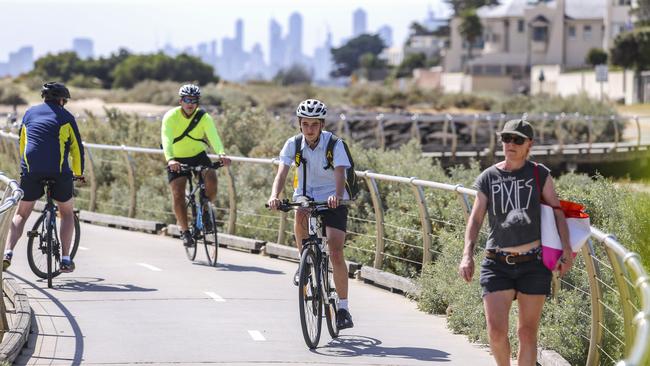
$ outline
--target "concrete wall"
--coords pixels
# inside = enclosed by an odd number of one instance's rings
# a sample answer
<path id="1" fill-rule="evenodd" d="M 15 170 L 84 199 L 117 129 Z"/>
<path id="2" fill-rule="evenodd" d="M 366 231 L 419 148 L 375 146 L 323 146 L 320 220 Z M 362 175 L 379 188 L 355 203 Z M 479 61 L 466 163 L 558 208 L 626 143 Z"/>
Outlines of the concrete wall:
<path id="1" fill-rule="evenodd" d="M 540 70 L 544 70 L 545 78 L 546 79 L 542 86 L 542 92 L 554 95 L 568 96 L 582 93 L 586 93 L 593 98 L 601 98 L 601 85 L 596 80 L 595 71 L 560 73 L 559 66 L 553 66 L 545 65 L 543 66 L 533 66 L 531 74 L 531 94 L 538 94 L 540 91 L 540 84 L 537 78 L 539 74 Z M 603 97 L 612 100 L 624 99 L 626 104 L 633 104 L 634 76 L 634 72 L 628 69 L 625 73 L 622 71 L 610 71 L 608 74 L 608 81 L 603 83 L 602 87 L 603 91 Z"/>
<path id="2" fill-rule="evenodd" d="M 566 37 L 566 46 L 568 51 L 566 54 L 566 67 L 570 68 L 574 67 L 578 67 L 586 65 L 585 59 L 588 53 L 591 48 L 602 48 L 603 34 L 603 22 L 598 18 L 597 20 L 577 20 L 567 21 Z M 574 37 L 569 37 L 569 27 L 575 27 L 576 32 Z M 591 34 L 589 37 L 585 32 L 585 26 L 591 26 Z"/>
<path id="3" fill-rule="evenodd" d="M 446 93 L 458 93 L 464 91 L 464 79 L 472 77 L 464 74 L 460 72 L 452 73 L 446 72 L 441 74 L 441 85 L 442 90 Z"/>
<path id="4" fill-rule="evenodd" d="M 430 69 L 417 69 L 413 70 L 413 80 L 414 84 L 420 88 L 425 89 L 433 89 L 440 88 L 442 79 L 441 80 L 442 71 L 442 67 L 435 67 Z"/>

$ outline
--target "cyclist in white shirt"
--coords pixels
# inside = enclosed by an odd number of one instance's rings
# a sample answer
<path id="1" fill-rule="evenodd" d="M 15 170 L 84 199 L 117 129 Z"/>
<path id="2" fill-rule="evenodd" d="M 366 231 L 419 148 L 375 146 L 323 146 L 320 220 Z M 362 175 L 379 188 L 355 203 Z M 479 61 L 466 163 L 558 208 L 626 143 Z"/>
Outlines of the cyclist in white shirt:
<path id="1" fill-rule="evenodd" d="M 323 130 L 327 108 L 325 104 L 315 99 L 309 99 L 300 103 L 296 111 L 301 134 L 287 140 L 280 154 L 281 163 L 274 181 L 268 204 L 273 209 L 277 209 L 280 203 L 279 195 L 285 185 L 286 179 L 298 151 L 302 166 L 297 169 L 297 182 L 293 196 L 294 201 L 303 196 L 319 201 L 327 201 L 330 209 L 323 219 L 333 270 L 335 286 L 339 299 L 339 309 L 337 313 L 337 324 L 339 329 L 352 328 L 353 324 L 348 305 L 348 272 L 343 251 L 346 233 L 348 211 L 347 206 L 339 205 L 340 201 L 350 198 L 345 188 L 346 171 L 351 165 L 341 140 L 337 141 L 333 151 L 332 169 L 328 169 L 328 162 L 326 158 L 326 147 L 333 133 Z M 294 233 L 298 249 L 302 250 L 302 240 L 308 237 L 308 213 L 304 210 L 297 210 L 295 216 Z M 298 284 L 298 270 L 294 276 L 294 284 Z M 300 149 L 296 150 L 297 139 L 301 141 Z"/>

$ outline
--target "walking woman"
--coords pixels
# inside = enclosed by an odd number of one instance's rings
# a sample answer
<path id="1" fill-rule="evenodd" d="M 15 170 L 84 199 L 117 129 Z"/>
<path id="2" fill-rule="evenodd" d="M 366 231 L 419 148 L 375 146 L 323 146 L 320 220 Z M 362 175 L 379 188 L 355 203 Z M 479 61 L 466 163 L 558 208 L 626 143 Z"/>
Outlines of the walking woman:
<path id="1" fill-rule="evenodd" d="M 530 161 L 528 157 L 533 143 L 534 131 L 529 123 L 521 119 L 508 121 L 499 133 L 505 159 L 483 171 L 476 180 L 475 187 L 478 191 L 466 229 L 464 251 L 459 267 L 459 275 L 467 282 L 471 282 L 475 268 L 473 255 L 481 226 L 487 212 L 489 227 L 489 234 L 486 244 L 485 258 L 481 262 L 480 279 L 490 347 L 498 366 L 509 366 L 511 351 L 508 335 L 509 314 L 513 300 L 518 302 L 518 331 L 519 346 L 517 359 L 519 366 L 536 366 L 538 328 L 546 296 L 550 294 L 551 272 L 542 264 L 541 257 L 540 201 L 554 207 L 560 206 L 549 169 Z M 563 253 L 556 268 L 561 277 L 570 269 L 573 259 L 569 242 L 568 229 L 564 215 L 560 209 L 555 209 L 554 214 L 563 247 Z"/>

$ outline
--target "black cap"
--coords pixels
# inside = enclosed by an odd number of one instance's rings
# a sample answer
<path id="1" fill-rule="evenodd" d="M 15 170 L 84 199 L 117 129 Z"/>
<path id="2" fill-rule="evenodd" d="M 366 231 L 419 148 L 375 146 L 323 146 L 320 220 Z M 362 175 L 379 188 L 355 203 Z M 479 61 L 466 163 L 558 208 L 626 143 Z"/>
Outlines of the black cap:
<path id="1" fill-rule="evenodd" d="M 506 122 L 501 131 L 496 133 L 500 135 L 503 134 L 512 134 L 521 136 L 529 139 L 533 139 L 534 135 L 533 129 L 530 123 L 522 119 L 516 119 Z"/>

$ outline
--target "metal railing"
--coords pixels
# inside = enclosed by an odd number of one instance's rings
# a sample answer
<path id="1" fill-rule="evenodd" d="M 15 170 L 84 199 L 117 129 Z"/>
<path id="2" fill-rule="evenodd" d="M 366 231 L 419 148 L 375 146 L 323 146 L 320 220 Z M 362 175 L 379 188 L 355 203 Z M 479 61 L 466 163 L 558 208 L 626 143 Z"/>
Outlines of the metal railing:
<path id="1" fill-rule="evenodd" d="M 385 269 L 387 256 L 416 268 L 431 262 L 435 249 L 431 246 L 437 232 L 446 225 L 464 226 L 471 209 L 472 200 L 477 191 L 460 186 L 441 183 L 410 177 L 404 177 L 381 174 L 370 171 L 356 171 L 357 175 L 366 182 L 366 201 L 373 214 L 373 218 L 354 216 L 349 217 L 351 222 L 359 221 L 366 229 L 366 233 L 350 230 L 350 234 L 362 240 L 374 241 L 372 249 L 357 246 L 353 243 L 349 247 L 372 257 L 371 263 L 374 268 Z M 646 365 L 650 360 L 650 280 L 641 263 L 637 254 L 630 252 L 612 236 L 592 227 L 591 240 L 581 249 L 584 267 L 575 270 L 584 271 L 588 282 L 588 289 L 578 288 L 569 283 L 562 283 L 568 288 L 583 292 L 591 298 L 590 329 L 587 365 L 597 365 L 603 357 L 613 363 L 617 360 L 605 352 L 603 345 L 604 334 L 613 333 L 606 325 L 607 312 L 614 312 L 613 316 L 622 322 L 624 330 L 623 340 L 615 336 L 624 357 L 617 365 L 637 366 Z M 273 236 L 279 244 L 285 244 L 291 235 L 289 215 L 283 214 L 279 216 L 260 213 L 252 208 L 237 208 L 238 196 L 251 190 L 235 189 L 236 181 L 232 167 L 222 170 L 226 183 L 228 194 L 227 202 L 217 208 L 228 218 L 222 221 L 228 234 L 239 234 L 243 231 L 253 232 L 257 235 Z M 87 206 L 92 212 L 98 208 L 98 172 L 96 156 L 102 153 L 120 154 L 122 159 L 106 159 L 111 163 L 125 169 L 129 192 L 121 192 L 121 196 L 128 196 L 126 213 L 133 218 L 144 205 L 138 205 L 138 188 L 136 182 L 143 167 L 136 166 L 134 155 L 156 156 L 156 164 L 164 165 L 161 149 L 103 145 L 86 143 L 88 173 L 90 184 Z M 391 189 L 393 184 L 410 187 L 418 215 L 407 213 L 420 224 L 405 228 L 387 223 L 381 189 Z M 449 195 L 451 203 L 456 196 L 458 210 L 462 213 L 456 222 L 448 222 L 443 219 L 430 216 L 429 199 L 434 193 L 437 198 L 442 194 Z M 250 158 L 232 156 L 231 160 L 242 168 L 252 169 L 254 165 L 268 166 L 268 175 L 273 176 L 273 168 L 280 163 L 277 159 Z M 0 152 L 13 158 L 16 163 L 19 155 L 15 153 L 17 138 L 15 134 L 0 132 Z M 390 253 L 389 247 L 400 245 L 422 252 L 421 260 L 415 260 Z M 614 292 L 622 310 L 618 312 L 602 298 L 605 290 Z M 418 241 L 396 240 L 394 236 L 387 235 L 388 230 L 405 232 L 414 235 Z M 237 181 L 241 184 L 252 184 L 247 177 Z M 167 186 L 160 168 L 161 184 Z M 242 224 L 237 219 L 252 217 Z"/>
<path id="2" fill-rule="evenodd" d="M 23 198 L 23 192 L 19 187 L 18 182 L 6 176 L 4 173 L 0 172 L 0 180 L 4 186 L 3 196 L 0 202 L 0 243 L 1 253 L 4 253 L 5 245 L 9 229 L 15 212 L 17 208 L 18 202 Z M 5 302 L 4 301 L 4 296 L 0 296 L 3 300 L 0 300 L 0 341 L 9 328 L 9 324 L 7 319 Z M 0 285 L 3 283 L 2 278 L 2 272 L 0 272 Z"/>

